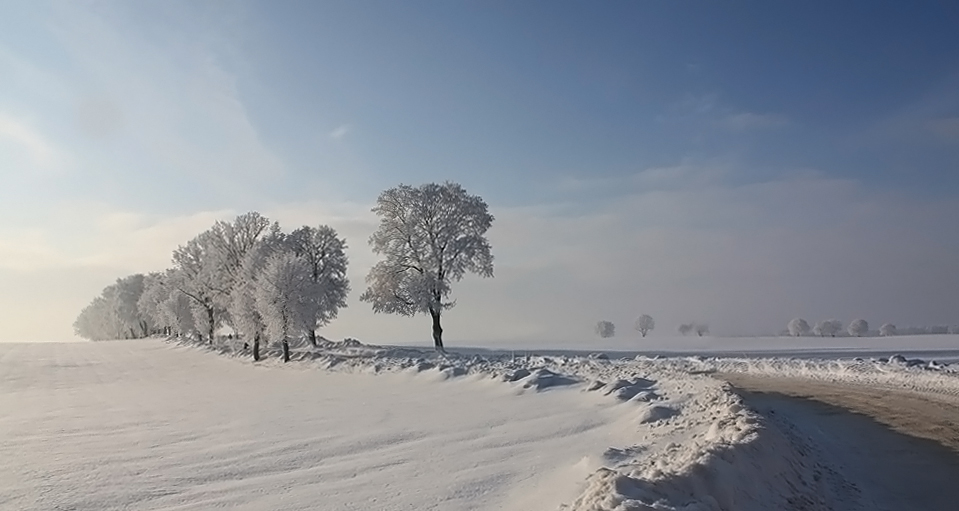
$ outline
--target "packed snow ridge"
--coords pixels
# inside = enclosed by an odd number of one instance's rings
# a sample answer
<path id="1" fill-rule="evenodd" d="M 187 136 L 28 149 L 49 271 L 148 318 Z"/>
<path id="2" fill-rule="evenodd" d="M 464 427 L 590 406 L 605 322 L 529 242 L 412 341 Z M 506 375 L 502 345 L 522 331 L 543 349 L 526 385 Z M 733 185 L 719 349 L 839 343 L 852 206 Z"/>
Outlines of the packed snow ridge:
<path id="1" fill-rule="evenodd" d="M 724 383 L 709 376 L 716 372 L 773 373 L 847 382 L 878 384 L 935 391 L 959 395 L 959 371 L 954 367 L 895 357 L 885 359 L 837 361 L 778 359 L 735 359 L 696 357 L 611 359 L 602 352 L 588 356 L 515 356 L 507 352 L 481 355 L 462 355 L 409 348 L 366 345 L 351 339 L 338 343 L 319 338 L 316 348 L 304 343 L 291 350 L 292 367 L 351 373 L 407 372 L 438 381 L 456 378 L 497 379 L 521 392 L 544 392 L 559 388 L 574 389 L 628 407 L 632 444 L 612 446 L 591 465 L 597 467 L 582 484 L 580 495 L 560 508 L 571 511 L 683 510 L 688 511 L 793 509 L 822 510 L 854 506 L 848 485 L 810 440 L 790 428 L 768 424 L 764 418 L 744 407 L 740 398 Z M 190 345 L 238 358 L 250 356 L 240 342 L 224 342 L 215 347 L 179 340 L 182 345 Z M 265 365 L 280 365 L 278 352 L 269 352 Z"/>

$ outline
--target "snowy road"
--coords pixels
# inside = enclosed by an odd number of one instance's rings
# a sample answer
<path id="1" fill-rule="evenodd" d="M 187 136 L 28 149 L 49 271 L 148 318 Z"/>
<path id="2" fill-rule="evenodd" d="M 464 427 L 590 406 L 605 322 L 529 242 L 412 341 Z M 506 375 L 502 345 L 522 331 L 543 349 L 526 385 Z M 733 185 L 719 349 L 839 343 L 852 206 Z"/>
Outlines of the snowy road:
<path id="1" fill-rule="evenodd" d="M 872 388 L 865 386 L 812 381 L 803 379 L 735 374 L 720 375 L 739 389 L 745 403 L 781 428 L 793 430 L 814 443 L 817 452 L 811 455 L 822 459 L 849 484 L 844 488 L 833 488 L 847 504 L 846 508 L 881 511 L 954 511 L 959 508 L 959 426 L 959 400 L 948 396 Z"/>
<path id="2" fill-rule="evenodd" d="M 514 386 L 468 377 L 440 383 L 414 374 L 338 374 L 292 367 L 261 367 L 151 340 L 79 344 L 0 344 L 0 510 L 208 509 L 228 506 L 253 510 L 312 509 L 413 510 L 552 509 L 575 497 L 585 476 L 597 468 L 583 456 L 601 454 L 608 446 L 625 445 L 632 430 L 621 406 L 575 390 L 558 389 L 540 393 L 519 394 Z"/>

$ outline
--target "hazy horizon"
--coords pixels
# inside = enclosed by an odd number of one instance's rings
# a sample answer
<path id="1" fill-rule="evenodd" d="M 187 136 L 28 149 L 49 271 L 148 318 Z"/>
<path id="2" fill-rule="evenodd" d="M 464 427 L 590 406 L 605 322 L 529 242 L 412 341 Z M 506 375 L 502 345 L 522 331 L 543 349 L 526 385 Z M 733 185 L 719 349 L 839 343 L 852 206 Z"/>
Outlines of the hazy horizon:
<path id="1" fill-rule="evenodd" d="M 624 337 L 642 313 L 656 318 L 655 336 L 673 335 L 681 322 L 706 322 L 715 336 L 777 334 L 790 319 L 867 319 L 873 329 L 886 322 L 907 326 L 959 324 L 959 65 L 959 6 L 808 2 L 792 5 L 745 2 L 743 9 L 694 2 L 585 4 L 569 2 L 399 3 L 349 2 L 6 2 L 0 13 L 0 341 L 69 340 L 78 311 L 118 277 L 167 269 L 173 249 L 215 223 L 255 209 L 289 231 L 303 225 L 330 225 L 348 242 L 352 291 L 347 308 L 320 335 L 373 342 L 429 342 L 429 319 L 376 314 L 358 299 L 375 258 L 366 243 L 377 223 L 370 209 L 381 190 L 403 183 L 456 181 L 489 203 L 495 278 L 468 276 L 452 288 L 457 304 L 443 319 L 451 346 L 462 339 L 574 339 L 591 337 L 596 320 L 612 320 Z"/>

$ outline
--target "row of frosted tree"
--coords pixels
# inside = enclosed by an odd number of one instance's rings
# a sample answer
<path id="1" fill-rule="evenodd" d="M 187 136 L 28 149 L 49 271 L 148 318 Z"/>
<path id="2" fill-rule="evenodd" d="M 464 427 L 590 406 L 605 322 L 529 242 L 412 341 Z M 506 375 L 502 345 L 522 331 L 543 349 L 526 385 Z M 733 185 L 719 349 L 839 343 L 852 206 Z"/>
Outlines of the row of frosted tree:
<path id="1" fill-rule="evenodd" d="M 227 325 L 251 342 L 254 358 L 258 360 L 261 339 L 275 339 L 288 352 L 290 339 L 304 336 L 316 345 L 316 330 L 335 318 L 339 309 L 345 306 L 350 286 L 347 277 L 346 242 L 329 226 L 305 226 L 288 233 L 282 232 L 278 224 L 255 212 L 237 216 L 232 222 L 220 221 L 175 250 L 172 257 L 173 267 L 163 272 L 125 277 L 108 287 L 81 312 L 74 326 L 78 335 L 95 340 L 138 337 L 156 334 L 191 335 L 212 343 L 218 328 Z"/>
<path id="2" fill-rule="evenodd" d="M 291 340 L 306 339 L 316 346 L 316 330 L 330 322 L 346 304 L 350 286 L 347 276 L 346 242 L 330 226 L 305 226 L 288 233 L 257 212 L 237 216 L 232 222 L 220 221 L 174 251 L 172 269 L 147 275 L 138 274 L 118 279 L 82 310 L 73 327 L 79 336 L 94 340 L 143 337 L 156 334 L 188 336 L 212 343 L 219 328 L 226 325 L 252 346 L 253 359 L 259 360 L 261 342 L 279 343 L 287 360 Z M 369 286 L 359 299 L 371 304 L 373 311 L 411 316 L 419 313 L 430 314 L 435 348 L 443 350 L 441 314 L 456 303 L 449 299 L 451 284 L 471 272 L 490 278 L 493 272 L 491 248 L 484 235 L 494 221 L 481 197 L 469 195 L 459 184 L 427 184 L 417 187 L 403 185 L 383 191 L 373 209 L 381 223 L 369 240 L 372 250 L 382 258 L 371 269 L 366 279 Z"/>
<path id="3" fill-rule="evenodd" d="M 783 333 L 792 336 L 804 336 L 812 334 L 821 337 L 843 335 L 859 337 L 874 334 L 881 336 L 910 335 L 939 334 L 959 334 L 959 327 L 938 326 L 928 327 L 909 327 L 898 329 L 893 323 L 883 323 L 876 332 L 872 332 L 867 321 L 863 319 L 855 319 L 845 326 L 841 321 L 834 319 L 821 320 L 812 327 L 804 318 L 795 318 L 787 324 L 787 328 Z"/>
<path id="4" fill-rule="evenodd" d="M 678 332 L 685 336 L 691 333 L 695 333 L 700 337 L 709 334 L 708 324 L 692 322 L 682 324 L 678 328 Z M 649 314 L 642 314 L 636 321 L 633 328 L 640 333 L 644 339 L 655 327 L 655 321 Z M 609 338 L 615 336 L 616 327 L 613 322 L 606 320 L 597 321 L 594 332 L 602 338 Z"/>

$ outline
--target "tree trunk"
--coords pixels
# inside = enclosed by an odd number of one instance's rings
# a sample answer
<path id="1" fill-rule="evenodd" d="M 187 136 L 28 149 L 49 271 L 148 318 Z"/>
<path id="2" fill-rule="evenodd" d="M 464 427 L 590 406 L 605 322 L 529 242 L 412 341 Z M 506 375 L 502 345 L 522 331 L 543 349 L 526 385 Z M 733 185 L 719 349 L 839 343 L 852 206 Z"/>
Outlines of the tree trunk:
<path id="1" fill-rule="evenodd" d="M 260 361 L 260 352 L 259 354 L 260 346 L 260 338 L 259 334 L 254 335 L 253 348 L 253 357 L 254 361 Z"/>
<path id="2" fill-rule="evenodd" d="M 283 361 L 284 363 L 289 362 L 290 358 L 289 345 L 286 338 L 284 338 L 282 342 L 283 357 Z"/>
<path id="3" fill-rule="evenodd" d="M 317 347 L 316 333 L 315 330 L 310 330 L 308 333 L 309 340 L 313 348 Z"/>
<path id="4" fill-rule="evenodd" d="M 429 311 L 432 318 L 432 335 L 434 342 L 434 346 L 437 351 L 441 352 L 445 351 L 442 339 L 443 330 L 441 326 L 440 317 L 440 312 L 434 312 L 432 309 Z"/>
<path id="5" fill-rule="evenodd" d="M 208 309 L 209 327 L 209 337 L 210 345 L 212 346 L 214 342 L 215 330 L 214 318 L 214 314 L 212 308 Z"/>

